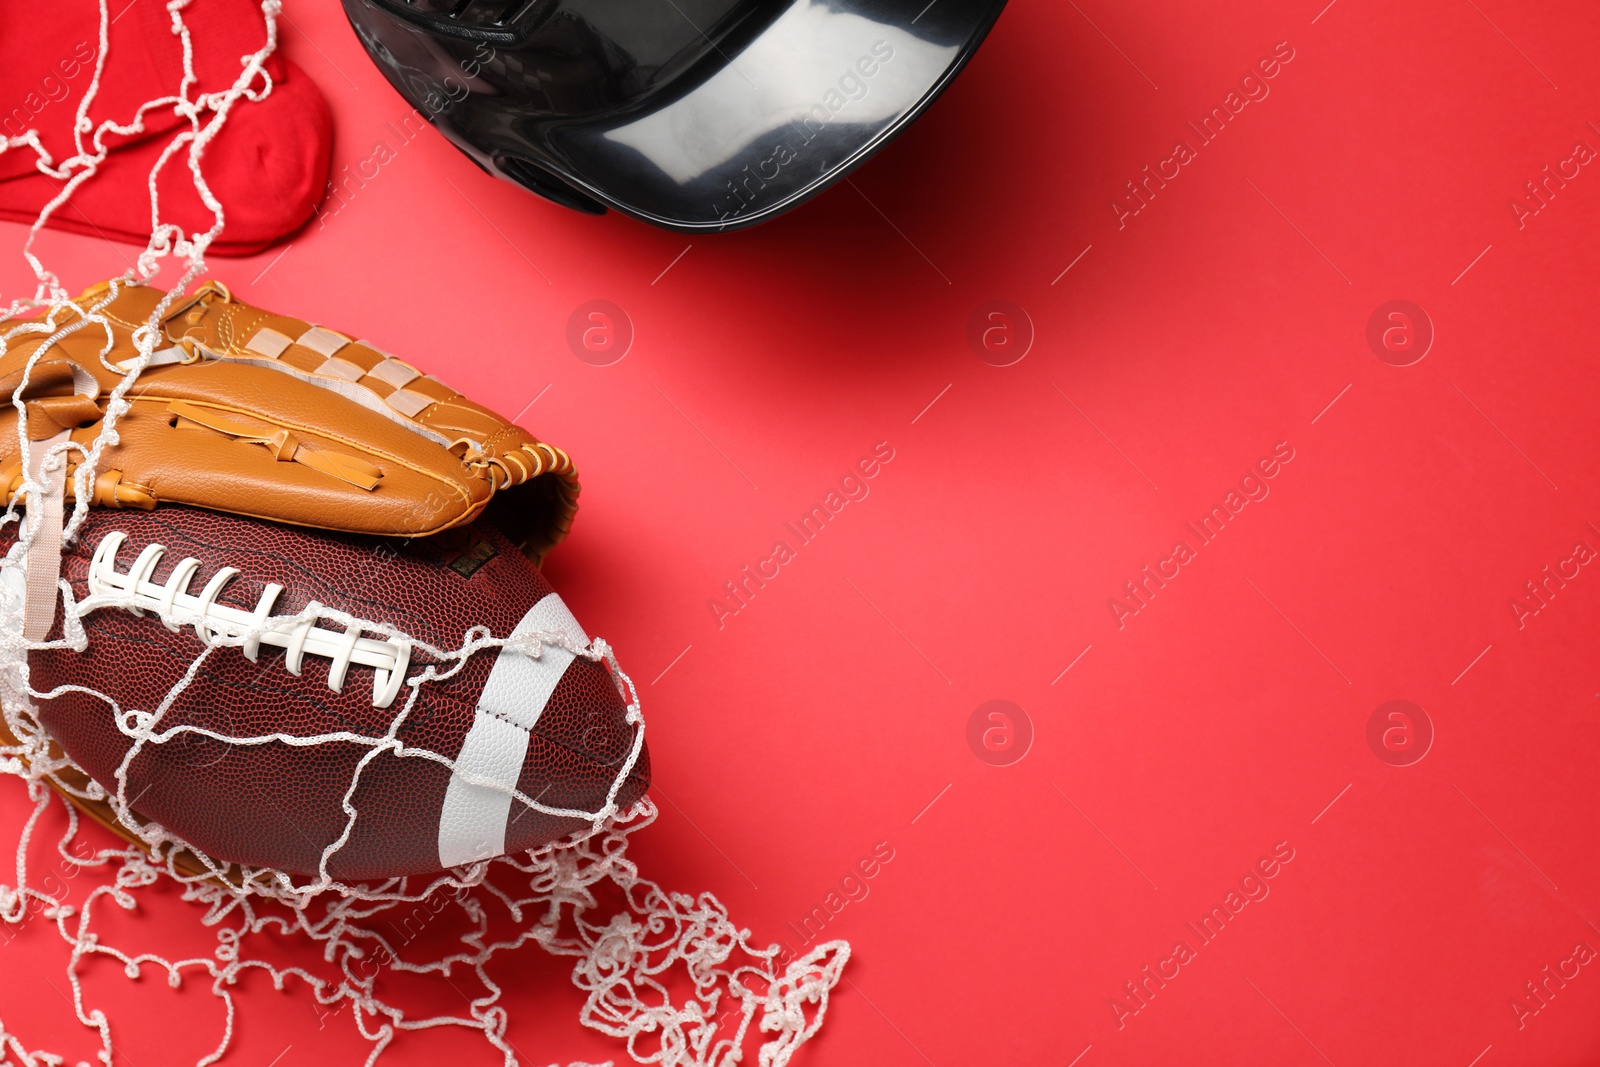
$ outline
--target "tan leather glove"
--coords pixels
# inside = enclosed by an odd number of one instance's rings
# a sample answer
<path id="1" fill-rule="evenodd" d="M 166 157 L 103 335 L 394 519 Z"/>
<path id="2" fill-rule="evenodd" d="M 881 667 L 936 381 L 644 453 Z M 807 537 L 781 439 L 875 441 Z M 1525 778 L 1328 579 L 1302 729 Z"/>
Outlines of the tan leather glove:
<path id="1" fill-rule="evenodd" d="M 569 456 L 400 360 L 334 330 L 246 305 L 215 280 L 202 285 L 165 315 L 154 358 L 127 395 L 131 407 L 116 423 L 120 442 L 104 451 L 93 485 L 93 505 L 150 508 L 168 501 L 328 530 L 416 538 L 468 523 L 483 513 L 536 561 L 567 533 L 580 489 Z M 100 312 L 113 323 L 112 350 L 101 360 L 106 330 L 93 324 L 55 342 L 36 364 L 25 391 L 30 440 L 44 441 L 65 430 L 87 449 L 101 430 L 110 392 L 123 377 L 117 365 L 138 356 L 133 337 L 164 296 L 160 289 L 118 283 L 116 295 Z M 15 494 L 24 484 L 13 403 L 26 363 L 50 333 L 16 335 L 0 363 L 0 483 Z M 109 282 L 87 289 L 74 303 L 86 309 L 107 299 Z M 71 325 L 71 314 L 56 314 L 55 328 Z"/>

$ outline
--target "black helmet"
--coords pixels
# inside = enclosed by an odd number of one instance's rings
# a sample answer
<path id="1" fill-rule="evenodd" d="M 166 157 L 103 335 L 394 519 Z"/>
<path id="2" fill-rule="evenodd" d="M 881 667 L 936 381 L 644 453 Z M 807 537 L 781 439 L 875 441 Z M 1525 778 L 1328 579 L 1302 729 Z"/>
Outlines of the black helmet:
<path id="1" fill-rule="evenodd" d="M 600 214 L 610 207 L 656 225 L 686 231 L 731 229 L 768 219 L 818 192 L 881 147 L 925 109 L 973 54 L 1006 0 L 341 0 L 361 41 L 390 82 L 455 144 L 483 167 L 569 207 Z"/>

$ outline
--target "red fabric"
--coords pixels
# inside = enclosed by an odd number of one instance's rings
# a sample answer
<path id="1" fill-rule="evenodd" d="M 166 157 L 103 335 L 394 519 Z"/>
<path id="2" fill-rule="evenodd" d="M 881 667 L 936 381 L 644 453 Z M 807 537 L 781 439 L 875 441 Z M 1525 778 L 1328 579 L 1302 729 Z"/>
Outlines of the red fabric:
<path id="1" fill-rule="evenodd" d="M 226 227 L 211 250 L 224 255 L 252 254 L 307 222 L 325 191 L 331 156 L 331 116 L 320 90 L 298 67 L 276 54 L 265 63 L 275 87 L 264 101 L 241 100 L 203 156 L 203 174 L 225 211 Z M 76 153 L 71 125 L 93 78 L 100 20 L 95 0 L 70 0 L 45 7 L 4 0 L 0 37 L 0 100 L 14 102 L 0 121 L 7 138 L 34 128 L 55 163 Z M 161 152 L 185 121 L 169 107 L 147 111 L 142 135 L 106 137 L 113 150 L 99 170 L 50 218 L 51 227 L 143 244 L 152 231 L 147 178 Z M 181 39 L 171 31 L 171 18 L 162 2 L 113 0 L 107 64 L 88 117 L 96 127 L 107 120 L 130 124 L 140 104 L 175 93 L 183 74 Z M 193 41 L 197 86 L 189 95 L 226 90 L 241 72 L 240 59 L 264 44 L 265 26 L 259 6 L 250 0 L 197 0 L 183 13 Z M 30 224 L 63 183 L 38 172 L 34 150 L 23 145 L 0 155 L 0 217 Z M 183 150 L 164 167 L 159 182 L 162 219 L 194 233 L 208 229 L 213 221 L 194 186 Z"/>

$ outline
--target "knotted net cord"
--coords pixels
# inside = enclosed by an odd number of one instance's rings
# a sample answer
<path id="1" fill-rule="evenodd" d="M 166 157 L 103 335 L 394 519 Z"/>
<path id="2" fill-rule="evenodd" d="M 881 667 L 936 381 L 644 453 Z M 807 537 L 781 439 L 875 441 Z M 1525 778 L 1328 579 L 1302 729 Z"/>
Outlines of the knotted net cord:
<path id="1" fill-rule="evenodd" d="M 131 980 L 152 971 L 173 987 L 202 980 L 226 1008 L 217 1044 L 196 1063 L 217 1063 L 233 1043 L 240 980 L 264 973 L 278 990 L 300 981 L 324 1007 L 349 1016 L 370 1046 L 369 1065 L 407 1031 L 453 1026 L 477 1032 L 511 1064 L 521 1062 L 506 1033 L 510 1016 L 488 967 L 532 943 L 573 962 L 572 981 L 585 994 L 580 1023 L 623 1042 L 632 1060 L 669 1067 L 722 1067 L 743 1062 L 757 1039 L 759 1067 L 783 1067 L 820 1026 L 851 949 L 842 941 L 823 943 L 797 958 L 783 959 L 777 946 L 757 947 L 713 895 L 672 893 L 642 876 L 627 855 L 628 839 L 658 816 L 648 798 L 619 811 L 617 792 L 642 750 L 644 728 L 636 690 L 604 640 L 580 647 L 562 633 L 498 639 L 474 627 L 455 649 L 432 648 L 384 625 L 316 605 L 231 636 L 204 630 L 204 618 L 173 609 L 159 622 L 196 626 L 205 646 L 164 700 L 153 709 L 122 709 L 110 695 L 74 686 L 43 693 L 29 685 L 28 650 L 87 647 L 83 618 L 93 611 L 134 609 L 133 595 L 92 595 L 78 602 L 65 579 L 59 582 L 65 630 L 57 642 L 28 642 L 21 637 L 21 572 L 34 533 L 17 506 L 40 496 L 76 455 L 74 504 L 60 541 L 70 547 L 85 519 L 101 455 L 118 441 L 117 422 L 130 408 L 124 397 L 151 361 L 166 314 L 205 270 L 205 251 L 224 229 L 225 211 L 206 184 L 201 159 L 234 107 L 271 94 L 265 61 L 276 50 L 279 0 L 262 0 L 266 38 L 226 90 L 198 93 L 187 8 L 207 0 L 169 0 L 165 7 L 182 51 L 183 75 L 173 94 L 143 103 L 131 116 L 90 119 L 108 60 L 111 12 L 101 0 L 94 75 L 75 113 L 72 153 L 56 161 L 34 128 L 0 142 L 0 152 L 32 151 L 39 171 L 63 183 L 29 230 L 22 252 L 36 279 L 32 297 L 13 299 L 0 319 L 0 357 L 16 343 L 37 341 L 14 396 L 24 481 L 0 521 L 18 524 L 20 549 L 0 563 L 0 707 L 11 744 L 0 744 L 0 772 L 24 788 L 33 808 L 19 835 L 13 883 L 0 882 L 0 931 L 9 936 L 28 921 L 49 921 L 70 950 L 66 971 L 77 1020 L 100 1039 L 99 1061 L 109 1066 L 114 1046 L 112 1020 L 86 997 L 82 974 L 91 959 L 114 959 Z M 403 745 L 397 733 L 425 685 L 447 678 L 473 656 L 509 646 L 534 657 L 551 645 L 606 664 L 626 703 L 636 739 L 601 809 L 574 813 L 509 790 L 518 801 L 545 813 L 583 817 L 588 825 L 561 841 L 527 853 L 489 858 L 430 877 L 351 885 L 329 877 L 328 861 L 347 840 L 360 813 L 351 805 L 362 769 L 381 752 L 437 760 L 454 770 L 453 760 Z M 368 748 L 344 796 L 346 832 L 324 850 L 318 877 L 299 881 L 283 871 L 228 865 L 134 814 L 125 791 L 132 754 L 188 732 L 228 745 L 358 743 Z M 405 684 L 406 700 L 383 735 L 235 736 L 161 721 L 211 655 L 233 655 L 268 630 L 322 621 L 410 641 L 421 651 Z M 87 305 L 77 304 L 34 249 L 39 231 L 85 182 L 94 180 L 112 148 L 107 139 L 145 133 L 144 117 L 170 109 L 181 120 L 148 176 L 152 235 L 134 265 Z M 34 368 L 59 340 L 80 330 L 103 337 L 100 362 L 121 377 L 108 399 L 101 430 L 90 444 L 30 442 L 24 398 Z M 158 884 L 175 884 L 216 940 L 211 954 L 174 960 L 102 942 L 93 921 L 107 906 L 137 912 L 142 895 Z M 40 726 L 36 705 L 68 688 L 97 697 L 131 745 L 113 791 L 85 778 Z M 469 971 L 484 990 L 463 1013 L 413 1015 L 384 1000 L 378 983 L 389 974 L 441 980 Z M 105 310 L 125 284 L 152 284 L 168 258 L 180 262 L 180 276 L 133 338 L 138 357 L 112 367 L 113 331 Z M 157 180 L 180 157 L 214 222 L 201 234 L 162 221 Z M 384 932 L 400 909 L 450 916 L 465 931 L 428 959 Z M 37 877 L 31 857 L 54 812 L 65 813 L 65 827 L 53 845 L 56 869 L 91 879 L 79 904 Z M 62 793 L 108 807 L 143 846 L 95 847 L 83 835 L 79 812 Z M 35 1048 L 0 1015 L 0 1061 L 57 1065 L 63 1057 Z M 287 936 L 299 941 L 297 963 L 285 966 L 250 956 L 252 940 Z M 466 776 L 471 783 L 507 792 L 506 786 Z"/>

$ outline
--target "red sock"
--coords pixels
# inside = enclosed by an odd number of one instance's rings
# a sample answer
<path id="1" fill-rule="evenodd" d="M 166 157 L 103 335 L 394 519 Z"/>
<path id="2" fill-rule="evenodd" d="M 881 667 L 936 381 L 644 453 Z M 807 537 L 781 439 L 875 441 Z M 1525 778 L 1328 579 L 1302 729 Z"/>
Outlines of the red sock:
<path id="1" fill-rule="evenodd" d="M 298 68 L 276 53 L 264 63 L 274 87 L 264 101 L 239 100 L 202 156 L 201 171 L 225 214 L 226 226 L 210 250 L 225 255 L 250 255 L 307 222 L 324 195 L 331 161 L 331 116 L 320 89 Z M 76 111 L 93 79 L 100 19 L 96 0 L 58 0 L 52 4 L 19 8 L 7 16 L 7 32 L 0 36 L 0 100 L 16 102 L 10 113 L 0 115 L 0 130 L 8 139 L 34 128 L 55 165 L 78 152 L 71 137 Z M 164 148 L 187 123 L 168 106 L 147 111 L 142 135 L 106 135 L 109 157 L 50 218 L 48 226 L 145 245 L 152 230 L 147 176 Z M 104 74 L 88 115 L 95 127 L 108 120 L 127 125 L 144 102 L 176 94 L 183 74 L 181 39 L 170 31 L 171 19 L 162 0 L 108 0 L 113 20 Z M 240 57 L 256 52 L 265 43 L 265 22 L 256 0 L 194 0 L 182 13 L 192 39 L 197 84 L 187 95 L 226 90 L 241 73 Z M 24 144 L 0 153 L 0 218 L 31 224 L 64 183 L 38 171 L 36 151 Z M 193 185 L 185 147 L 168 160 L 158 182 L 162 222 L 180 224 L 190 236 L 209 230 L 213 220 Z"/>

